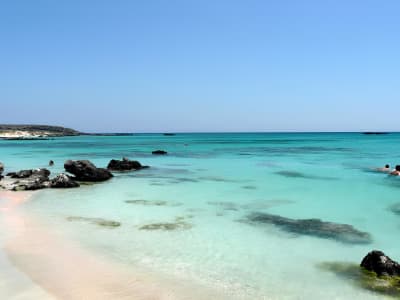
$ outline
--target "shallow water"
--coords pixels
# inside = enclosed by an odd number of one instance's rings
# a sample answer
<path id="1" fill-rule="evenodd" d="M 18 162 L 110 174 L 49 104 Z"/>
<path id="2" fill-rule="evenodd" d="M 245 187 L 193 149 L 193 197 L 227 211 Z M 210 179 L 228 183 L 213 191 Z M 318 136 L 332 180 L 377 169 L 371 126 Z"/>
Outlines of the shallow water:
<path id="1" fill-rule="evenodd" d="M 372 293 L 318 267 L 323 262 L 345 261 L 358 263 L 370 249 L 380 249 L 398 260 L 400 217 L 388 208 L 399 201 L 400 179 L 369 171 L 368 167 L 400 163 L 400 153 L 396 151 L 400 134 L 371 136 L 354 133 L 250 134 L 178 134 L 174 137 L 157 134 L 141 134 L 123 137 L 67 137 L 44 141 L 0 141 L 0 156 L 8 171 L 46 166 L 50 159 L 55 160 L 55 166 L 50 168 L 53 174 L 62 171 L 62 164 L 67 159 L 89 159 L 99 166 L 105 166 L 110 159 L 126 156 L 152 168 L 135 172 L 117 174 L 111 181 L 69 190 L 46 190 L 38 194 L 21 209 L 38 217 L 47 225 L 91 250 L 123 264 L 179 280 L 186 280 L 246 299 L 381 299 L 382 295 Z M 248 222 L 248 216 L 254 213 L 265 213 L 295 220 L 317 218 L 323 221 L 352 225 L 357 231 L 370 233 L 371 243 L 343 242 L 339 239 L 312 234 L 312 230 L 289 231 L 273 224 Z M 86 218 L 101 219 L 120 222 L 121 226 L 102 226 Z M 152 156 L 151 151 L 158 149 L 169 151 L 167 156 Z"/>

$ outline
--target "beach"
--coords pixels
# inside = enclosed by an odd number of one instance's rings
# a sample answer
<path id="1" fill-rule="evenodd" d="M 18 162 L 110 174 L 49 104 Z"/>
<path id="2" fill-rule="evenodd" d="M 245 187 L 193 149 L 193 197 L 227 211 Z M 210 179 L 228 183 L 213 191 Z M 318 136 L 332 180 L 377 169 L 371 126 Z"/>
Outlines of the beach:
<path id="1" fill-rule="evenodd" d="M 388 296 L 365 289 L 355 281 L 322 266 L 341 263 L 357 266 L 365 254 L 374 249 L 381 249 L 396 258 L 399 217 L 391 207 L 397 203 L 398 182 L 386 175 L 371 171 L 373 166 L 397 161 L 393 151 L 399 134 L 374 137 L 355 134 L 180 134 L 169 136 L 153 134 L 119 137 L 81 136 L 42 141 L 2 141 L 1 156 L 7 170 L 14 171 L 32 168 L 47 167 L 54 176 L 63 171 L 63 163 L 68 159 L 89 159 L 99 166 L 106 166 L 110 159 L 125 157 L 136 159 L 151 168 L 129 172 L 113 172 L 114 177 L 102 183 L 81 184 L 80 188 L 64 189 L 45 189 L 35 192 L 0 192 L 1 218 L 3 226 L 1 258 L 3 282 L 0 291 L 8 299 L 202 299 L 381 299 Z M 316 221 L 307 223 L 310 228 L 301 231 L 302 221 L 319 219 L 323 226 Z M 168 154 L 159 156 L 150 154 L 155 149 L 166 149 Z M 46 166 L 49 159 L 55 160 L 54 166 Z"/>

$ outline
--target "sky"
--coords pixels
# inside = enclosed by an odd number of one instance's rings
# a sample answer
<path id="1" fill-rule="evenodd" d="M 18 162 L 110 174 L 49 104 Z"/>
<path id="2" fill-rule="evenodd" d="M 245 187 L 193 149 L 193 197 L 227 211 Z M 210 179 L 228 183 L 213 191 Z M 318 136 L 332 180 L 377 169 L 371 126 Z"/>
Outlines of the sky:
<path id="1" fill-rule="evenodd" d="M 0 123 L 48 124 L 65 126 L 88 132 L 134 132 L 289 131 L 400 131 L 400 1 L 396 0 L 259 0 L 181 0 L 125 0 L 34 0 L 0 0 Z"/>

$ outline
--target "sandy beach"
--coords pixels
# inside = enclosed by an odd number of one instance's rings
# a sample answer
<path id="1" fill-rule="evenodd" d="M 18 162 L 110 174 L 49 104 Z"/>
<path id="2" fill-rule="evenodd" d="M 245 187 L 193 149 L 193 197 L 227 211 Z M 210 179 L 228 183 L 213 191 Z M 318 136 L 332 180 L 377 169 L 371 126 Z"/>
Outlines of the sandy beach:
<path id="1" fill-rule="evenodd" d="M 216 297 L 223 300 L 222 296 L 203 290 L 195 289 L 184 283 L 161 281 L 147 274 L 136 274 L 124 267 L 88 252 L 72 241 L 68 241 L 50 230 L 33 217 L 19 211 L 18 207 L 24 202 L 29 200 L 33 194 L 29 192 L 10 192 L 0 191 L 1 210 L 4 231 L 8 233 L 3 245 L 6 256 L 2 259 L 7 266 L 5 271 L 15 279 L 13 283 L 14 287 L 5 295 L 9 299 L 145 299 L 208 299 Z M 6 282 L 3 286 L 10 286 L 11 282 Z M 14 285 L 19 285 L 17 289 Z"/>

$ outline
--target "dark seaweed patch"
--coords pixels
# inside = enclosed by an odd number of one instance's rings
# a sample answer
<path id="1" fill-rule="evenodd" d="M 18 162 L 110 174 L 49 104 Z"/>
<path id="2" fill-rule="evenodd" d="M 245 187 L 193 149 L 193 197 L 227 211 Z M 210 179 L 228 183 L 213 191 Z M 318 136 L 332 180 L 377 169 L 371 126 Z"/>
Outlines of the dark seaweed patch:
<path id="1" fill-rule="evenodd" d="M 244 189 L 251 190 L 253 190 L 257 189 L 257 187 L 252 185 L 251 185 L 246 185 L 241 187 Z"/>
<path id="2" fill-rule="evenodd" d="M 389 206 L 388 209 L 392 212 L 398 215 L 400 215 L 400 202 L 396 202 L 398 203 L 395 203 Z"/>
<path id="3" fill-rule="evenodd" d="M 76 216 L 71 216 L 66 218 L 69 221 L 77 221 L 86 222 L 94 224 L 101 226 L 112 228 L 118 227 L 122 224 L 121 223 L 116 221 L 104 219 L 102 218 L 100 218 L 82 217 Z"/>
<path id="4" fill-rule="evenodd" d="M 309 175 L 296 171 L 278 171 L 273 173 L 275 173 L 275 174 L 289 178 L 297 178 L 310 179 L 329 180 L 335 180 L 339 179 L 335 177 L 323 176 L 319 176 Z"/>
<path id="5" fill-rule="evenodd" d="M 254 225 L 273 225 L 287 232 L 297 234 L 313 236 L 321 238 L 333 239 L 343 243 L 358 244 L 367 244 L 372 242 L 372 239 L 369 233 L 360 231 L 356 229 L 352 226 L 347 224 L 343 224 L 323 221 L 319 219 L 293 219 L 271 214 L 257 212 L 259 213 L 252 213 L 247 216 L 245 221 Z"/>

